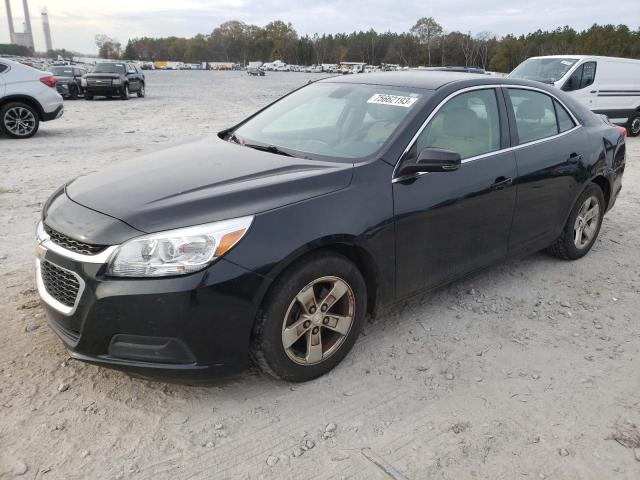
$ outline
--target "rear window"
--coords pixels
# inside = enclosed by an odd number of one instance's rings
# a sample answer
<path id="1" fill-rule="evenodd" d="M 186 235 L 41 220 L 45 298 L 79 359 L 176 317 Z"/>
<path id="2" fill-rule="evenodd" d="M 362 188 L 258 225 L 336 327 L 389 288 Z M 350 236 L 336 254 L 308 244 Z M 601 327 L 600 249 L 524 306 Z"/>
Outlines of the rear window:
<path id="1" fill-rule="evenodd" d="M 69 67 L 54 66 L 49 68 L 49 72 L 56 76 L 67 77 L 72 77 L 73 75 L 73 69 Z"/>

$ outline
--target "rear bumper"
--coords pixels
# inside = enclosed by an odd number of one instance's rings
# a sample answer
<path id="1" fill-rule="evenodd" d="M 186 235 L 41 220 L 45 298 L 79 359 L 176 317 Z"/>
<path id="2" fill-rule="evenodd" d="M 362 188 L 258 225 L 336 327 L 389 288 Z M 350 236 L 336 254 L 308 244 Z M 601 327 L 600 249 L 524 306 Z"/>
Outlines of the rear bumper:
<path id="1" fill-rule="evenodd" d="M 41 121 L 46 122 L 46 121 L 50 121 L 61 117 L 62 116 L 64 112 L 64 108 L 62 104 L 56 108 L 56 109 L 51 112 L 43 112 L 41 115 Z"/>

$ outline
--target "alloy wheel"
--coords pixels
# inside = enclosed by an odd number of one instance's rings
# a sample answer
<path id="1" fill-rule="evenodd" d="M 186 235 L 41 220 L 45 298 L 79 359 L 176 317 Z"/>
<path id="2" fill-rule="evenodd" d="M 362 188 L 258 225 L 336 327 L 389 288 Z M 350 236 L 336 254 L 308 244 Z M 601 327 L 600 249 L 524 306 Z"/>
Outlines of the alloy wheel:
<path id="1" fill-rule="evenodd" d="M 34 115 L 28 108 L 17 106 L 7 110 L 4 117 L 4 124 L 6 129 L 15 136 L 26 136 L 32 133 L 36 125 L 36 120 Z"/>
<path id="2" fill-rule="evenodd" d="M 583 249 L 591 243 L 595 236 L 599 225 L 600 215 L 600 205 L 598 199 L 594 196 L 590 196 L 582 203 L 574 224 L 574 243 L 577 249 Z"/>
<path id="3" fill-rule="evenodd" d="M 637 136 L 640 132 L 640 117 L 635 117 L 632 121 L 630 127 L 630 132 L 633 136 Z"/>
<path id="4" fill-rule="evenodd" d="M 282 343 L 287 356 L 296 363 L 302 365 L 310 365 L 317 364 L 325 360 L 335 353 L 344 342 L 348 335 L 355 318 L 355 296 L 352 289 L 343 279 L 332 276 L 318 278 L 305 286 L 296 296 L 290 304 L 285 315 L 282 327 Z"/>

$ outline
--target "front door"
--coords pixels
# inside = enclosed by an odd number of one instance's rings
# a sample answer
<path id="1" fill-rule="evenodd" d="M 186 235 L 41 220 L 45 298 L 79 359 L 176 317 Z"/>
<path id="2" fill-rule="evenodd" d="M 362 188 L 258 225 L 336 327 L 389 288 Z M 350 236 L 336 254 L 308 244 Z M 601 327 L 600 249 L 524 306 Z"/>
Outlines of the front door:
<path id="1" fill-rule="evenodd" d="M 593 61 L 588 61 L 579 65 L 568 78 L 562 88 L 563 91 L 570 92 L 570 94 L 590 109 L 594 111 L 597 107 L 598 92 L 596 78 L 597 62 Z"/>
<path id="2" fill-rule="evenodd" d="M 397 297 L 402 298 L 430 286 L 436 286 L 506 257 L 510 230 L 516 196 L 513 180 L 516 176 L 516 165 L 513 151 L 504 148 L 507 140 L 507 120 L 501 90 L 487 87 L 462 93 L 450 99 L 438 109 L 401 161 L 410 161 L 416 158 L 422 149 L 432 147 L 455 151 L 462 156 L 462 164 L 457 171 L 423 174 L 407 178 L 395 178 L 393 184 L 396 242 Z"/>

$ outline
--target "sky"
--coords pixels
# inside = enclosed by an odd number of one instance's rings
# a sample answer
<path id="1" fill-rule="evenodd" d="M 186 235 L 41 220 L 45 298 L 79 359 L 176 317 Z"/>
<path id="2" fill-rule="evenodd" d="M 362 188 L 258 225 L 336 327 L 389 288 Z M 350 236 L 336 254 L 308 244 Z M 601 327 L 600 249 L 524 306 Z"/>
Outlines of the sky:
<path id="1" fill-rule="evenodd" d="M 459 0 L 179 0 L 30 0 L 31 20 L 36 49 L 45 50 L 39 11 L 48 9 L 54 48 L 63 48 L 84 53 L 97 53 L 93 37 L 97 34 L 106 34 L 120 41 L 124 47 L 129 38 L 144 36 L 158 37 L 171 35 L 189 37 L 199 33 L 209 33 L 218 25 L 229 20 L 239 20 L 262 26 L 277 19 L 292 23 L 299 34 L 350 32 L 356 30 L 369 30 L 402 32 L 408 30 L 419 17 L 432 16 L 448 31 L 478 32 L 490 31 L 499 35 L 528 33 L 539 29 L 548 30 L 567 24 L 579 30 L 596 23 L 626 24 L 634 30 L 640 27 L 640 0 L 617 0 L 613 2 L 598 0 L 529 0 L 525 1 L 485 0 L 467 1 Z M 0 0 L 0 43 L 9 43 L 9 37 L 4 0 Z M 11 0 L 15 29 L 22 31 L 23 13 L 21 0 Z"/>

